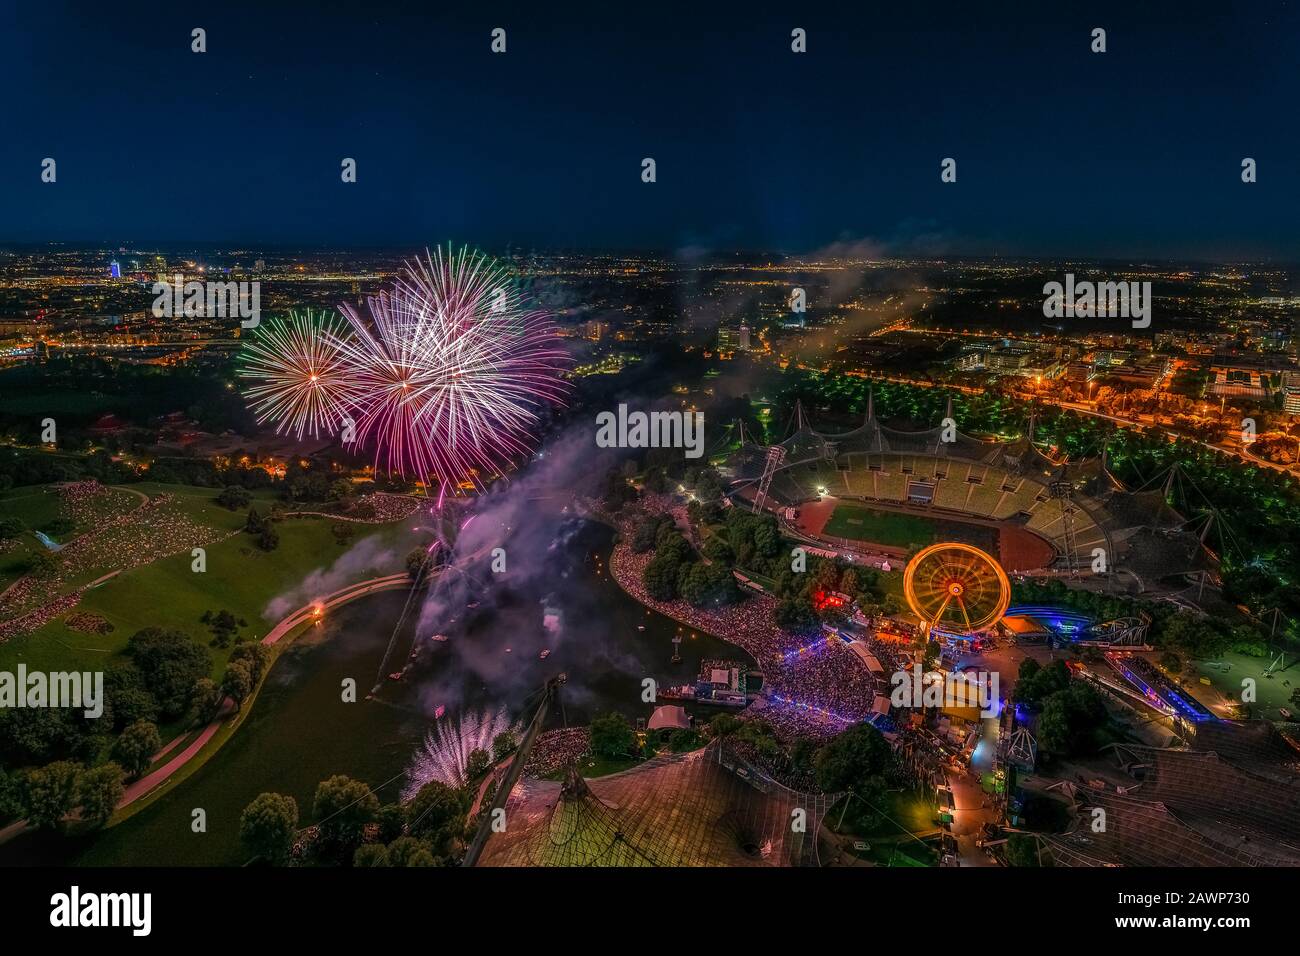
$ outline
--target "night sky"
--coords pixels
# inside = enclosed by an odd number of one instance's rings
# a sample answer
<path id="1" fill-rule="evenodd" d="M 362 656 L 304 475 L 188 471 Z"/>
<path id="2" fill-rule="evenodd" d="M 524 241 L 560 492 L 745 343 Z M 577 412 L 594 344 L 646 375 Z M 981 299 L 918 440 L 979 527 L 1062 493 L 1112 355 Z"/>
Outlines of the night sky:
<path id="1" fill-rule="evenodd" d="M 710 13 L 711 4 L 607 3 L 560 13 L 493 4 L 367 3 L 256 4 L 25 3 L 0 10 L 0 241 L 315 243 L 348 247 L 462 240 L 493 247 L 661 249 L 687 255 L 709 250 L 811 251 L 838 244 L 888 253 L 1300 259 L 1300 9 L 1288 3 L 863 3 L 821 7 L 796 2 Z M 498 25 L 508 30 L 508 53 L 492 55 L 489 32 Z M 1242 184 L 1239 163 L 1249 155 L 1259 163 L 1259 183 Z M 958 183 L 940 183 L 940 159 L 957 158 Z M 789 52 L 793 27 L 808 30 L 808 54 Z M 1106 27 L 1108 53 L 1090 53 L 1090 30 Z M 340 182 L 341 158 L 358 160 L 358 183 Z M 191 53 L 190 29 L 205 27 L 209 52 Z M 40 183 L 40 162 L 57 159 L 58 183 Z M 641 183 L 641 159 L 657 160 L 658 183 Z"/>

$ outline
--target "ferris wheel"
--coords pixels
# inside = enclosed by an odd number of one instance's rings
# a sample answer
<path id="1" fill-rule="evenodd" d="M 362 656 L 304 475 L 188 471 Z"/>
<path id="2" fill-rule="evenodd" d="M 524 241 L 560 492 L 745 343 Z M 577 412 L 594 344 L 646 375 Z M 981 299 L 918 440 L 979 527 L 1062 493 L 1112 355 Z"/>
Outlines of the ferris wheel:
<path id="1" fill-rule="evenodd" d="M 1004 571 L 994 558 L 979 548 L 961 543 L 952 542 L 932 545 L 919 552 L 908 564 L 904 573 L 904 592 L 909 605 L 927 626 L 958 634 L 970 634 L 990 628 L 1002 618 L 1010 603 L 1010 584 Z"/>

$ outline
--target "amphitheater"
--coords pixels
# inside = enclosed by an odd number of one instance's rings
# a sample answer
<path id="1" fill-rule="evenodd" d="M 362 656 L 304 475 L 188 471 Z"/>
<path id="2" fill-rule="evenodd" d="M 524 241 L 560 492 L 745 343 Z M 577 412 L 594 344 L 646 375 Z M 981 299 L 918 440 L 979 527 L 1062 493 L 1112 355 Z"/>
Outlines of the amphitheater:
<path id="1" fill-rule="evenodd" d="M 732 496 L 776 512 L 788 532 L 841 550 L 865 543 L 825 533 L 826 521 L 841 502 L 859 502 L 871 508 L 920 516 L 952 525 L 983 529 L 989 543 L 1009 572 L 1045 574 L 1092 571 L 1096 549 L 1105 549 L 1108 571 L 1132 571 L 1129 590 L 1142 590 L 1155 577 L 1206 569 L 1210 563 L 1198 537 L 1187 529 L 1187 521 L 1167 505 L 1161 491 L 1133 493 L 1111 474 L 1103 457 L 1076 462 L 1053 462 L 1034 445 L 1031 434 L 1012 441 L 988 441 L 951 431 L 938 427 L 913 433 L 883 426 L 870 403 L 862 426 L 839 435 L 816 432 L 797 409 L 794 433 L 774 447 L 745 442 L 719 468 L 730 481 Z M 875 550 L 889 552 L 876 541 Z"/>

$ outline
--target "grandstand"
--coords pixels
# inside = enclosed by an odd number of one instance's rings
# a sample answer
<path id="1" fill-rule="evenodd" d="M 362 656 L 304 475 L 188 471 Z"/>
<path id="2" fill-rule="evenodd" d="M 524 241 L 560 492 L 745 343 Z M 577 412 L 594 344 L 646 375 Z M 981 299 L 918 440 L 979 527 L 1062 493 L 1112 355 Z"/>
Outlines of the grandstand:
<path id="1" fill-rule="evenodd" d="M 1057 573 L 1091 569 L 1097 549 L 1105 551 L 1107 571 L 1132 570 L 1139 582 L 1207 570 L 1214 561 L 1182 517 L 1165 502 L 1168 495 L 1150 491 L 1130 492 L 1108 471 L 1104 458 L 1058 463 L 1040 452 L 1028 436 L 1008 441 L 986 441 L 958 433 L 945 443 L 942 428 L 907 433 L 881 424 L 870 401 L 865 422 L 858 428 L 842 434 L 823 434 L 813 429 L 798 409 L 795 432 L 781 443 L 785 458 L 772 476 L 769 508 L 786 508 L 827 498 L 860 501 L 950 520 L 984 522 L 1021 530 L 1049 545 L 1053 554 L 1042 567 L 1012 567 L 1012 571 Z M 748 497 L 763 475 L 767 448 L 749 442 L 727 458 L 721 467 L 734 495 Z"/>

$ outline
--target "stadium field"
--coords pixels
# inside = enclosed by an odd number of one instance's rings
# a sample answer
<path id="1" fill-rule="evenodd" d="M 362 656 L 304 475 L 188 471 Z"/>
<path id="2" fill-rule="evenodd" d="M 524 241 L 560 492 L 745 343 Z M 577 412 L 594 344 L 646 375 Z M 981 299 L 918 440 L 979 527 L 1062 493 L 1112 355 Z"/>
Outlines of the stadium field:
<path id="1" fill-rule="evenodd" d="M 927 518 L 897 512 L 873 510 L 856 504 L 838 504 L 822 530 L 825 535 L 904 549 L 929 544 L 935 540 L 937 531 L 935 522 Z"/>

